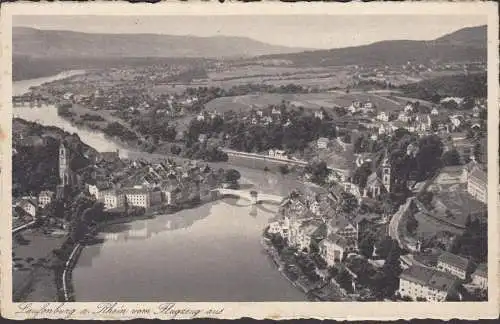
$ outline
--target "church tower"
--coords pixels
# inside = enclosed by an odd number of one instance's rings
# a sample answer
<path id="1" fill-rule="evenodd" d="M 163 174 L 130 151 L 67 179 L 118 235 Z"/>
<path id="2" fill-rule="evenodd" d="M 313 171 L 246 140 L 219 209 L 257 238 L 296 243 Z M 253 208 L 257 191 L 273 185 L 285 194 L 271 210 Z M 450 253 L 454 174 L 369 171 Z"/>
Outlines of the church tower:
<path id="1" fill-rule="evenodd" d="M 69 156 L 69 152 L 65 146 L 64 143 L 61 143 L 59 149 L 59 171 L 60 185 L 64 187 L 70 185 L 70 181 Z"/>
<path id="2" fill-rule="evenodd" d="M 391 170 L 391 165 L 388 156 L 387 151 L 386 153 L 382 163 L 382 182 L 387 192 L 391 192 L 391 185 L 392 181 Z"/>

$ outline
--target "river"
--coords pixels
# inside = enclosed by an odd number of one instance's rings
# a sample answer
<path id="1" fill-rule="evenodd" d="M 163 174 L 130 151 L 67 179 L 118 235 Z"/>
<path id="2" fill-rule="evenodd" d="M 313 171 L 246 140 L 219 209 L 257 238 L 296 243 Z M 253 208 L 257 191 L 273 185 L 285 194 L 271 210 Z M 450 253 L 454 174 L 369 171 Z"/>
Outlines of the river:
<path id="1" fill-rule="evenodd" d="M 111 225 L 100 234 L 104 242 L 84 248 L 73 274 L 76 301 L 85 302 L 107 301 L 152 302 L 166 301 L 213 302 L 306 301 L 305 295 L 293 286 L 281 275 L 263 249 L 260 243 L 262 231 L 276 210 L 277 206 L 269 204 L 253 206 L 243 199 L 225 199 L 169 215 L 160 215 L 153 219 L 139 220 L 124 224 Z M 40 108 L 14 107 L 14 116 L 46 125 L 57 126 L 69 132 L 78 134 L 82 141 L 100 151 L 120 149 L 120 153 L 128 150 L 94 131 L 78 128 L 58 116 L 54 106 L 45 106 Z M 283 194 L 289 190 L 290 180 L 283 176 L 250 169 L 236 167 L 242 175 L 242 182 L 263 192 Z M 14 94 L 22 94 L 32 86 L 69 76 L 64 74 L 52 77 L 13 82 Z M 222 168 L 228 164 L 218 163 Z"/>

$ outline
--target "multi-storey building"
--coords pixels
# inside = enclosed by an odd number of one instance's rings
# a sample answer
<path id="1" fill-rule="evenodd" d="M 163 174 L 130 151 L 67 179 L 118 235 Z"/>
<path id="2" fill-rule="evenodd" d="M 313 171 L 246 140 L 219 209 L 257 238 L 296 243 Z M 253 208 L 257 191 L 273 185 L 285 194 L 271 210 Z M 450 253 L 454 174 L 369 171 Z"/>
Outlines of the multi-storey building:
<path id="1" fill-rule="evenodd" d="M 443 252 L 438 259 L 437 268 L 442 271 L 447 272 L 465 281 L 469 272 L 471 263 L 470 260 L 448 252 Z"/>
<path id="2" fill-rule="evenodd" d="M 478 200 L 486 204 L 488 199 L 487 189 L 488 185 L 487 177 L 487 173 L 477 166 L 472 169 L 468 175 L 467 188 L 468 193 Z"/>
<path id="3" fill-rule="evenodd" d="M 41 191 L 38 197 L 38 205 L 40 208 L 44 208 L 47 205 L 51 203 L 54 197 L 54 192 L 50 191 Z"/>
<path id="4" fill-rule="evenodd" d="M 447 273 L 432 269 L 413 265 L 401 272 L 400 278 L 399 289 L 398 291 L 401 296 L 406 296 L 411 298 L 414 300 L 424 299 L 433 302 L 440 302 L 444 301 L 449 297 L 456 295 L 459 284 L 456 278 Z"/>

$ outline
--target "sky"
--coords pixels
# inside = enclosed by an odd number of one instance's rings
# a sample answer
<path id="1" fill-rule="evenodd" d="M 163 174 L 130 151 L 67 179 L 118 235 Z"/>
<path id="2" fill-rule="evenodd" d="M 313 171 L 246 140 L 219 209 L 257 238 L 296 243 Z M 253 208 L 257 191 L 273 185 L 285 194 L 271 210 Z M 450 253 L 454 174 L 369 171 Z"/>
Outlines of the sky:
<path id="1" fill-rule="evenodd" d="M 342 15 L 302 15 L 272 16 L 268 15 L 226 16 L 76 16 L 50 16 L 13 16 L 13 26 L 22 26 L 43 29 L 80 31 L 90 33 L 148 33 L 178 35 L 188 35 L 205 37 L 218 35 L 247 37 L 270 44 L 313 49 L 324 49 L 363 45 L 383 40 L 405 39 L 412 40 L 431 40 L 465 27 L 486 25 L 486 16 L 474 15 L 435 15 L 431 16 L 415 15 Z"/>

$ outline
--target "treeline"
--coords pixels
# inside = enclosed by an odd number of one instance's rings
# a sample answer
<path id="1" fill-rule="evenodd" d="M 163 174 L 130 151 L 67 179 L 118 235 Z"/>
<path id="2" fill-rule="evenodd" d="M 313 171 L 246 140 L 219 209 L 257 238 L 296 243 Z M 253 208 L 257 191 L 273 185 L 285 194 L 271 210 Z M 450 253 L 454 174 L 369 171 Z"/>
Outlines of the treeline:
<path id="1" fill-rule="evenodd" d="M 398 88 L 407 96 L 437 103 L 442 99 L 446 97 L 477 98 L 483 98 L 487 96 L 487 77 L 486 73 L 475 73 L 477 74 L 460 75 L 444 76 L 426 80 L 415 83 L 403 85 Z"/>
<path id="2" fill-rule="evenodd" d="M 276 121 L 269 125 L 254 125 L 243 120 L 237 116 L 226 115 L 225 120 L 218 116 L 212 119 L 199 121 L 194 118 L 189 125 L 184 137 L 185 142 L 189 146 L 198 141 L 201 134 L 205 135 L 209 138 L 216 138 L 222 141 L 232 149 L 240 151 L 251 152 L 260 152 L 272 149 L 282 149 L 292 152 L 304 149 L 312 141 L 316 140 L 321 137 L 334 138 L 337 136 L 335 126 L 331 120 L 321 120 L 310 115 L 303 114 L 299 111 L 283 111 L 281 121 Z"/>
<path id="3" fill-rule="evenodd" d="M 31 192 L 37 193 L 41 190 L 46 189 L 54 190 L 59 182 L 58 169 L 58 158 L 59 142 L 52 138 L 47 138 L 47 145 L 39 146 L 20 146 L 16 148 L 17 152 L 12 158 L 12 196 L 17 197 L 27 195 Z"/>
<path id="4" fill-rule="evenodd" d="M 117 122 L 111 122 L 113 123 L 108 123 L 106 127 L 103 130 L 104 133 L 109 136 L 114 137 L 118 137 L 123 140 L 130 141 L 137 141 L 138 139 L 137 135 L 119 123 Z"/>

